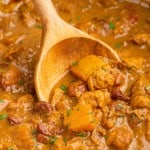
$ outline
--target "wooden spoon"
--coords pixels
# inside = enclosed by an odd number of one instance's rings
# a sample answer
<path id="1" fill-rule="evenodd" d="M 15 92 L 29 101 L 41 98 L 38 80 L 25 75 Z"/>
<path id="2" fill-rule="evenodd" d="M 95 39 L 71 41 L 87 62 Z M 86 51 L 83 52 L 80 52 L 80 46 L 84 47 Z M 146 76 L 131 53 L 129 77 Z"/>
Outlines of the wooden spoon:
<path id="1" fill-rule="evenodd" d="M 91 54 L 107 56 L 107 57 L 112 58 L 118 61 L 121 61 L 119 57 L 113 49 L 105 43 L 88 35 L 88 34 L 81 31 L 68 24 L 59 17 L 51 1 L 52 0 L 34 0 L 35 6 L 37 10 L 38 11 L 42 22 L 43 28 L 41 45 L 40 49 L 41 49 L 38 61 L 36 66 L 35 73 L 35 87 L 37 95 L 40 101 L 48 101 L 50 93 L 56 82 L 65 74 L 68 69 L 69 65 L 73 62 L 87 55 Z"/>

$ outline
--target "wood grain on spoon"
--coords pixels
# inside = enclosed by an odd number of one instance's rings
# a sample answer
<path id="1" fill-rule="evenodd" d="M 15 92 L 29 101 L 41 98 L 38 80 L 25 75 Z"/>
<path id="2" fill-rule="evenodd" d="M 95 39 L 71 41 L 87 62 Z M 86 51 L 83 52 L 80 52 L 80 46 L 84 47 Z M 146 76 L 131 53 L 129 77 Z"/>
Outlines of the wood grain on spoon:
<path id="1" fill-rule="evenodd" d="M 52 0 L 34 0 L 35 5 L 37 10 L 38 11 L 42 22 L 43 28 L 41 45 L 40 49 L 41 49 L 38 61 L 36 66 L 35 73 L 35 84 L 36 92 L 40 101 L 48 101 L 49 99 L 49 95 L 52 89 L 55 84 L 64 74 L 68 69 L 69 65 L 74 61 L 78 60 L 83 57 L 90 54 L 101 55 L 109 57 L 114 59 L 118 61 L 121 61 L 119 57 L 116 53 L 110 46 L 103 42 L 88 35 L 88 34 L 81 31 L 68 24 L 59 17 L 51 1 Z"/>

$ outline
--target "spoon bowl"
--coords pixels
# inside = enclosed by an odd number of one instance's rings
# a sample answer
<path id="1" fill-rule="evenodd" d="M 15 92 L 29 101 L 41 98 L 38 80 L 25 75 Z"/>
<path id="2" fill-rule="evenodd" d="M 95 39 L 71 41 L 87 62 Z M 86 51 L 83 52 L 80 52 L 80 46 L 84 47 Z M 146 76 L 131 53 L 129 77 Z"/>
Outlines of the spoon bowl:
<path id="1" fill-rule="evenodd" d="M 35 77 L 34 75 L 36 93 L 40 101 L 49 101 L 49 96 L 51 92 L 52 89 L 58 80 L 60 80 L 68 70 L 71 63 L 75 61 L 77 61 L 83 57 L 91 54 L 103 56 L 119 61 L 121 61 L 120 57 L 117 54 L 111 47 L 102 41 L 95 38 L 68 24 L 59 17 L 51 1 L 52 0 L 34 0 L 35 5 L 39 13 L 42 23 L 43 28 L 42 33 L 42 37 L 40 49 L 40 53 L 38 59 L 35 71 Z"/>

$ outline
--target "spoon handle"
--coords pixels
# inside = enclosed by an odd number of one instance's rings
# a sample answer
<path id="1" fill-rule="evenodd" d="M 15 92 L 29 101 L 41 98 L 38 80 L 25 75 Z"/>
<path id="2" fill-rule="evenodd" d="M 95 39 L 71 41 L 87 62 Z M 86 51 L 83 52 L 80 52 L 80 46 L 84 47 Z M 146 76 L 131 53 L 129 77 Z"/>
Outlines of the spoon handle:
<path id="1" fill-rule="evenodd" d="M 34 0 L 34 3 L 37 9 L 40 16 L 41 20 L 44 25 L 49 24 L 51 24 L 57 22 L 56 20 L 60 19 L 60 18 L 57 13 L 53 4 L 51 0 L 42 0 L 42 2 L 41 4 L 41 0 Z"/>
<path id="2" fill-rule="evenodd" d="M 42 22 L 43 30 L 42 34 L 41 49 L 43 49 L 45 50 L 41 52 L 42 56 L 40 57 L 44 57 L 48 51 L 49 51 L 52 46 L 61 41 L 68 38 L 75 37 L 80 37 L 84 34 L 81 31 L 75 28 L 67 23 L 62 19 L 61 19 L 57 13 L 55 8 L 51 0 L 42 0 L 42 3 L 41 0 L 34 0 L 35 6 L 40 16 Z"/>

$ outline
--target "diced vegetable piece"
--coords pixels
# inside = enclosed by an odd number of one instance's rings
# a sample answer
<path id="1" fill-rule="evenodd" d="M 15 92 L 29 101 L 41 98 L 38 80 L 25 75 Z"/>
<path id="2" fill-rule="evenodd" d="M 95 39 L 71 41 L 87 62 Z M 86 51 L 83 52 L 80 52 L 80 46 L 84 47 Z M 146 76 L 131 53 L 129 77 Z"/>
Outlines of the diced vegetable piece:
<path id="1" fill-rule="evenodd" d="M 143 108 L 150 108 L 150 98 L 143 95 L 136 95 L 138 96 L 134 96 L 131 100 L 130 103 L 132 107 Z"/>
<path id="2" fill-rule="evenodd" d="M 86 131 L 92 131 L 95 127 L 97 123 L 97 121 L 94 115 L 91 105 L 87 104 L 77 104 L 73 109 L 69 111 L 69 115 L 68 116 L 68 111 L 65 111 L 64 116 L 64 125 L 68 127 L 69 130 L 77 132 Z"/>
<path id="3" fill-rule="evenodd" d="M 105 64 L 105 62 L 97 56 L 93 55 L 89 55 L 87 56 L 82 59 L 78 61 L 78 64 L 71 67 L 71 72 L 77 77 L 85 81 L 86 81 L 91 74 L 97 69 L 103 65 Z"/>

